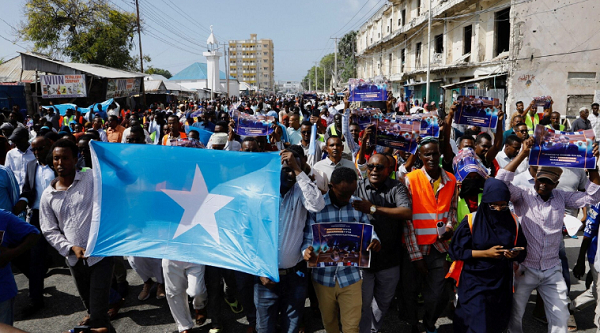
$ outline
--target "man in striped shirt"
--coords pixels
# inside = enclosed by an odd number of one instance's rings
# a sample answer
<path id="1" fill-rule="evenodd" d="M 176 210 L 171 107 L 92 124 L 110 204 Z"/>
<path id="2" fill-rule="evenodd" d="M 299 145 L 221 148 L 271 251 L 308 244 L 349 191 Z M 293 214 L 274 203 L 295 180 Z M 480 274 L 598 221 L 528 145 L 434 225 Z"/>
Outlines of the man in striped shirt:
<path id="1" fill-rule="evenodd" d="M 535 180 L 534 189 L 524 189 L 513 185 L 514 172 L 525 158 L 529 155 L 533 140 L 529 139 L 525 143 L 521 151 L 514 160 L 498 173 L 497 178 L 505 182 L 509 188 L 515 212 L 521 219 L 521 228 L 528 241 L 527 257 L 516 272 L 513 302 L 512 317 L 509 324 L 509 332 L 523 332 L 522 319 L 531 291 L 536 288 L 544 300 L 549 328 L 549 332 L 566 332 L 569 315 L 568 307 L 567 286 L 562 275 L 561 263 L 558 255 L 562 237 L 562 229 L 565 212 L 565 208 L 580 208 L 600 201 L 600 176 L 597 169 L 589 170 L 589 180 L 585 186 L 586 192 L 567 192 L 556 189 L 562 172 L 561 168 L 547 167 L 538 168 Z M 598 148 L 595 143 L 593 154 L 598 158 Z"/>

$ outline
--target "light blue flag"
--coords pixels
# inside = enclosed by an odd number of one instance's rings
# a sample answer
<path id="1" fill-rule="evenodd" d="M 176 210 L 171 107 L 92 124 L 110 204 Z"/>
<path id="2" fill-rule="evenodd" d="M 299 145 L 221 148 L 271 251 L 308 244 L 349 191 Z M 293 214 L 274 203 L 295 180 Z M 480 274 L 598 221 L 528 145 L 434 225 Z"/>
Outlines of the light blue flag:
<path id="1" fill-rule="evenodd" d="M 163 258 L 227 268 L 269 278 L 278 282 L 278 235 L 280 171 L 280 156 L 271 154 L 235 152 L 179 147 L 132 144 L 120 144 L 91 141 L 95 193 L 92 225 L 86 253 L 92 256 L 104 256 L 127 255 L 156 258 Z"/>

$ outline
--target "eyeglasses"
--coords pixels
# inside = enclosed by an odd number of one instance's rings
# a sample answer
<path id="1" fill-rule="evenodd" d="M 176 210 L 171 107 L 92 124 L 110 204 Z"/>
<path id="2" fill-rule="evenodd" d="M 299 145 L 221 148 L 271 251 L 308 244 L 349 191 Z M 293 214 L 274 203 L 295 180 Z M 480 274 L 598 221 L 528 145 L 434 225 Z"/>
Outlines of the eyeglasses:
<path id="1" fill-rule="evenodd" d="M 375 170 L 380 171 L 386 168 L 384 167 L 386 166 L 379 164 L 375 165 L 373 164 L 367 164 L 368 171 L 369 170 L 377 169 Z"/>
<path id="2" fill-rule="evenodd" d="M 489 204 L 490 209 L 497 211 L 505 211 L 509 209 L 509 206 L 507 205 L 501 205 Z"/>

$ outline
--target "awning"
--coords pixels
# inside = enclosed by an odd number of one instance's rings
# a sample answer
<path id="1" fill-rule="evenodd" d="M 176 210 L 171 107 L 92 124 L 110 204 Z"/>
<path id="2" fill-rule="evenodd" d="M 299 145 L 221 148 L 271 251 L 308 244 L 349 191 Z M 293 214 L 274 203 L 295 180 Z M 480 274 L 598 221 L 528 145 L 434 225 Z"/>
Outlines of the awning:
<path id="1" fill-rule="evenodd" d="M 424 85 L 428 82 L 415 82 L 413 83 L 409 83 L 404 85 L 405 87 L 409 86 L 413 86 Z M 429 84 L 434 83 L 442 82 L 442 80 L 434 80 L 429 82 L 431 83 Z"/>
<path id="2" fill-rule="evenodd" d="M 441 87 L 444 89 L 452 88 L 453 87 L 468 83 L 479 82 L 485 80 L 507 75 L 507 73 L 500 73 L 502 74 L 497 74 L 480 77 L 462 81 L 450 84 Z"/>

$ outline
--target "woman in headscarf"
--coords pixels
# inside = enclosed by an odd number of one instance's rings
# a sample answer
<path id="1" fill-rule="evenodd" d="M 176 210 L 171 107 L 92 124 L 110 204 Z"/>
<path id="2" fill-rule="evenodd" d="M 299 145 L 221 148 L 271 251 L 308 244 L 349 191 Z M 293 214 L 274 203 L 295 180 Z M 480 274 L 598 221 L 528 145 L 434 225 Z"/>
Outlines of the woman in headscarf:
<path id="1" fill-rule="evenodd" d="M 458 333 L 463 332 L 481 333 L 502 332 L 507 328 L 511 312 L 513 285 L 513 261 L 522 262 L 526 255 L 526 240 L 522 232 L 518 232 L 517 223 L 510 211 L 508 205 L 510 194 L 508 187 L 501 181 L 494 178 L 490 178 L 485 181 L 481 203 L 475 213 L 466 216 L 455 232 L 450 245 L 449 254 L 453 260 L 462 260 L 464 264 L 458 285 L 458 301 L 456 307 L 454 319 L 454 332 Z M 515 248 L 522 248 L 522 250 L 509 251 Z M 472 227 L 468 221 L 470 216 L 472 220 Z"/>

